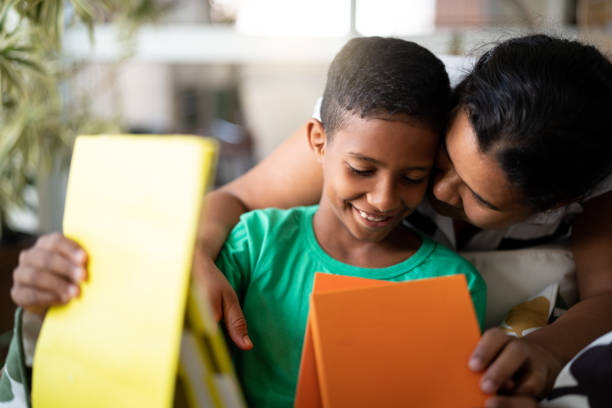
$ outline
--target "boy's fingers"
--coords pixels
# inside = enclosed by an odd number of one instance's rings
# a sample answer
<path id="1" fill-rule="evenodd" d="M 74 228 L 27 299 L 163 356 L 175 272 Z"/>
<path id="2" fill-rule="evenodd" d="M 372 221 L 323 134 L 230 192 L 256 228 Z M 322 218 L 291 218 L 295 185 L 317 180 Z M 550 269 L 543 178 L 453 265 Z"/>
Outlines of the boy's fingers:
<path id="1" fill-rule="evenodd" d="M 72 261 L 75 265 L 85 266 L 87 262 L 87 253 L 75 242 L 58 233 L 45 235 L 39 238 L 35 246 L 42 249 L 53 252 L 57 252 L 63 255 Z"/>
<path id="2" fill-rule="evenodd" d="M 13 278 L 18 290 L 20 286 L 35 288 L 42 291 L 54 293 L 58 298 L 65 302 L 77 296 L 80 292 L 79 287 L 62 276 L 47 272 L 44 272 L 35 268 L 27 266 L 21 266 L 15 270 Z"/>
<path id="3" fill-rule="evenodd" d="M 469 368 L 473 371 L 483 371 L 501 351 L 509 341 L 511 341 L 512 337 L 508 335 L 501 329 L 497 328 L 493 328 L 486 331 L 481 338 L 472 354 L 468 363 Z"/>
<path id="4" fill-rule="evenodd" d="M 40 272 L 47 271 L 56 274 L 76 284 L 80 284 L 85 279 L 85 268 L 75 263 L 56 252 L 38 249 L 23 250 L 20 256 L 20 262 L 14 274 L 17 280 L 21 273 L 20 269 L 30 267 L 37 271 L 38 275 Z"/>
<path id="5" fill-rule="evenodd" d="M 248 335 L 247 323 L 242 311 L 236 295 L 233 291 L 231 293 L 225 292 L 223 296 L 223 302 L 224 318 L 229 335 L 238 347 L 243 350 L 249 350 L 253 348 L 253 345 Z"/>

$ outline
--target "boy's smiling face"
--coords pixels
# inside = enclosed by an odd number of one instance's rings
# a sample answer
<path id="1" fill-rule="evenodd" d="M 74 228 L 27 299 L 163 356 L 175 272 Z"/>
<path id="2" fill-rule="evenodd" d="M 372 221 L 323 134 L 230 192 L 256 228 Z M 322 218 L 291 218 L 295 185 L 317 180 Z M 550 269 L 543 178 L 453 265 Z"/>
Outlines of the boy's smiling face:
<path id="1" fill-rule="evenodd" d="M 398 115 L 381 118 L 363 118 L 353 115 L 347 118 L 329 141 L 320 123 L 314 120 L 309 127 L 309 143 L 323 167 L 324 180 L 322 197 L 318 213 L 319 218 L 326 231 L 337 231 L 338 240 L 348 231 L 347 238 L 370 242 L 381 242 L 419 205 L 425 193 L 438 145 L 438 137 L 435 131 L 428 126 L 405 115 Z"/>

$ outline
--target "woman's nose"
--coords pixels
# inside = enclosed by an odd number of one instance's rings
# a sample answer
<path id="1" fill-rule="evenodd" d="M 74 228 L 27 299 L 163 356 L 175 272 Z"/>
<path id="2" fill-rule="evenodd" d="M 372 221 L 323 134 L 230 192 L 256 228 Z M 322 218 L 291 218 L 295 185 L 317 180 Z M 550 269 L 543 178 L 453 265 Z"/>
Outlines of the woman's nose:
<path id="1" fill-rule="evenodd" d="M 462 182 L 461 180 L 451 167 L 441 171 L 434 177 L 432 190 L 435 198 L 447 204 L 457 208 L 461 208 L 461 200 L 459 192 L 459 188 Z"/>

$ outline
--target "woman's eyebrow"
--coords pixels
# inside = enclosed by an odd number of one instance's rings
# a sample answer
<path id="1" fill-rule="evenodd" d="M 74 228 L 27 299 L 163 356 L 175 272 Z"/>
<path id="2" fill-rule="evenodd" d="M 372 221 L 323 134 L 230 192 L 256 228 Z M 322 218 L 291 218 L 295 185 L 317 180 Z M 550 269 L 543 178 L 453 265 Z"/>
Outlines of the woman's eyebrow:
<path id="1" fill-rule="evenodd" d="M 501 211 L 500 209 L 483 198 L 470 187 L 462 177 L 463 184 L 469 189 L 471 193 L 475 198 L 475 199 L 488 208 L 497 211 Z M 446 155 L 450 163 L 456 171 L 456 168 L 448 151 L 445 138 L 442 138 L 442 145 Z"/>

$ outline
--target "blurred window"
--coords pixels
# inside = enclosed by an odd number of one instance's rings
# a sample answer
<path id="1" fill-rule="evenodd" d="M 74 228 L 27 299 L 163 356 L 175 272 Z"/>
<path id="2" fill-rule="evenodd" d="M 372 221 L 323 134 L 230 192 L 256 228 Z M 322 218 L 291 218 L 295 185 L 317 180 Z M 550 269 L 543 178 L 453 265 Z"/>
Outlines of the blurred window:
<path id="1" fill-rule="evenodd" d="M 377 35 L 382 36 L 404 36 L 430 33 L 434 31 L 434 24 L 436 4 L 436 0 L 403 1 L 389 0 L 356 0 L 356 31 L 360 34 L 367 36 Z"/>
<path id="2" fill-rule="evenodd" d="M 273 36 L 311 36 L 315 37 L 334 36 L 342 36 L 348 34 L 350 27 L 350 0 L 307 0 L 242 0 L 237 10 L 236 26 L 239 32 L 250 35 Z"/>

